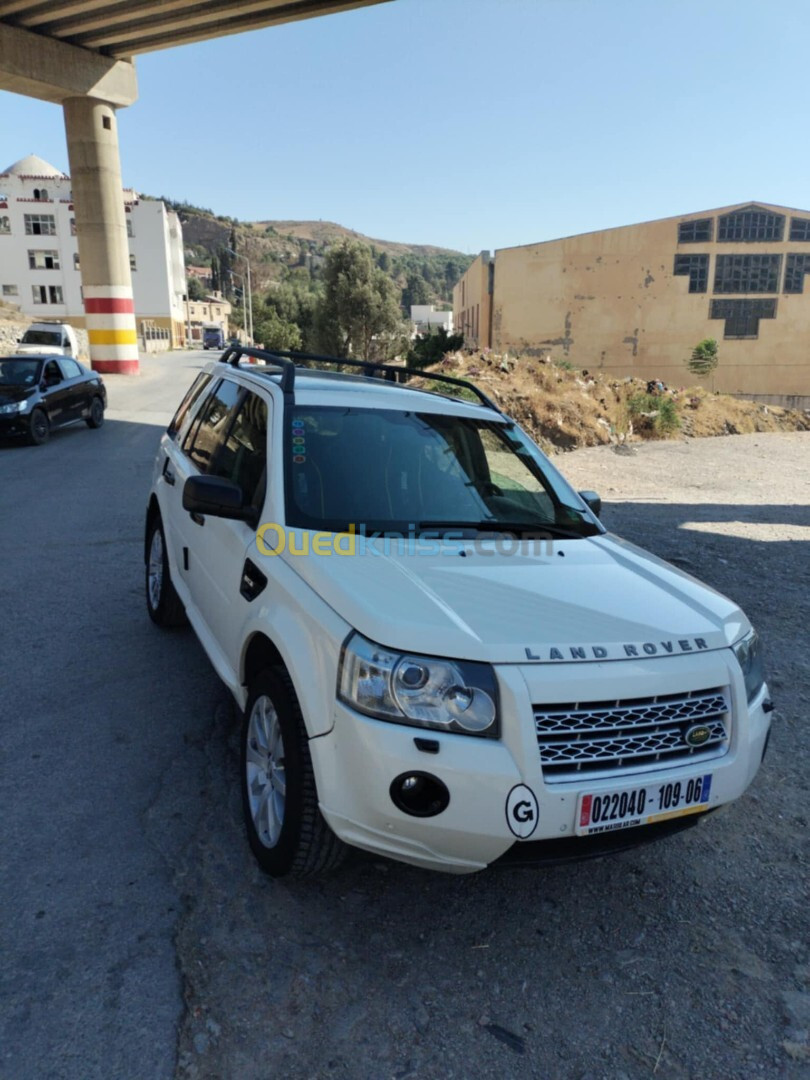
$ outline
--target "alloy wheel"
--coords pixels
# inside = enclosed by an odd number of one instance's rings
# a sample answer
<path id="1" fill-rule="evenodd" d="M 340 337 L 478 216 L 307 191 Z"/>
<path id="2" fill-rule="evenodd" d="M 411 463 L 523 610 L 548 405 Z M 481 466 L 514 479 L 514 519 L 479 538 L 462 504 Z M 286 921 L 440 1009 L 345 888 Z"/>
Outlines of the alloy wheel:
<path id="1" fill-rule="evenodd" d="M 275 847 L 279 840 L 284 822 L 286 795 L 286 774 L 283 739 L 279 719 L 271 699 L 266 695 L 260 695 L 253 704 L 248 727 L 245 763 L 248 799 L 255 830 L 262 844 L 269 849 Z"/>

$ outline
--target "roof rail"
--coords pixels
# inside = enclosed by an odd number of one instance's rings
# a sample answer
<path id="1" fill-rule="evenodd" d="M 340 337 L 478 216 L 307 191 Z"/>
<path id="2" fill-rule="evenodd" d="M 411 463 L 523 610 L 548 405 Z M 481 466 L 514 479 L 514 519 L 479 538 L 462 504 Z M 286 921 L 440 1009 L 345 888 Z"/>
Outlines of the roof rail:
<path id="1" fill-rule="evenodd" d="M 416 376 L 466 389 L 475 394 L 484 406 L 498 413 L 500 409 L 484 392 L 468 380 L 456 377 L 423 370 L 419 368 L 361 360 L 342 358 L 299 351 L 274 350 L 270 351 L 239 345 L 228 347 L 221 360 L 237 366 L 242 355 L 252 356 L 276 364 L 281 372 L 281 388 L 285 393 L 293 391 L 295 366 L 306 367 L 320 363 L 357 368 L 362 370 L 371 377 L 381 377 L 390 382 L 400 385 L 408 381 L 401 376 Z"/>
<path id="2" fill-rule="evenodd" d="M 295 363 L 285 355 L 253 347 L 239 344 L 227 346 L 219 361 L 238 368 L 240 359 L 244 356 L 253 357 L 275 365 L 281 376 L 281 389 L 286 394 L 292 394 L 294 389 Z"/>

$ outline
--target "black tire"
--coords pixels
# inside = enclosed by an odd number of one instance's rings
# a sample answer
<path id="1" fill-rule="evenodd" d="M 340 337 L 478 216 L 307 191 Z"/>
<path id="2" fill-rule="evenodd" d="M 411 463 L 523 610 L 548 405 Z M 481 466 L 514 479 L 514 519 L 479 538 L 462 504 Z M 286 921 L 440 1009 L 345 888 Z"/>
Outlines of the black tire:
<path id="1" fill-rule="evenodd" d="M 164 534 L 160 517 L 156 515 L 150 526 L 146 549 L 146 570 L 145 581 L 146 603 L 149 616 L 156 625 L 166 628 L 182 626 L 187 622 L 185 611 L 171 581 Z M 160 574 L 156 573 L 157 563 L 160 567 Z"/>
<path id="2" fill-rule="evenodd" d="M 104 406 L 100 397 L 94 396 L 91 402 L 89 415 L 86 419 L 87 426 L 92 429 L 98 429 L 104 424 Z"/>
<path id="3" fill-rule="evenodd" d="M 30 444 L 39 446 L 44 444 L 48 441 L 50 434 L 50 423 L 46 412 L 41 408 L 35 408 L 32 413 L 29 421 L 28 440 Z"/>
<path id="4" fill-rule="evenodd" d="M 241 742 L 241 782 L 243 811 L 250 847 L 261 868 L 272 877 L 288 876 L 299 878 L 319 876 L 336 868 L 345 857 L 346 847 L 330 829 L 319 810 L 317 792 L 305 727 L 298 702 L 287 672 L 281 668 L 266 668 L 252 682 L 244 715 Z M 262 756 L 262 748 L 253 737 L 258 721 L 251 721 L 255 709 L 262 709 L 262 699 L 269 704 L 276 717 L 282 745 L 277 747 L 275 775 L 283 772 L 284 794 L 280 831 L 273 837 L 263 828 L 261 837 L 256 825 L 251 799 L 256 803 L 260 796 L 260 787 L 251 788 L 248 776 L 248 745 L 251 740 L 253 758 L 250 763 L 255 784 L 261 784 L 261 776 L 269 777 L 269 769 L 263 774 L 256 762 L 256 755 Z"/>

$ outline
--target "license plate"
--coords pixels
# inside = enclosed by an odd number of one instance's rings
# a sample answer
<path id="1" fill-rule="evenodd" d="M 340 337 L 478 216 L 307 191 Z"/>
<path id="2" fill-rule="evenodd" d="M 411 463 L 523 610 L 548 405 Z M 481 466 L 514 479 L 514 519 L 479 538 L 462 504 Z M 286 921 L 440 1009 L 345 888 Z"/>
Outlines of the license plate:
<path id="1" fill-rule="evenodd" d="M 711 787 L 712 773 L 683 780 L 580 795 L 577 808 L 576 835 L 588 835 L 648 824 L 702 811 L 708 809 Z"/>

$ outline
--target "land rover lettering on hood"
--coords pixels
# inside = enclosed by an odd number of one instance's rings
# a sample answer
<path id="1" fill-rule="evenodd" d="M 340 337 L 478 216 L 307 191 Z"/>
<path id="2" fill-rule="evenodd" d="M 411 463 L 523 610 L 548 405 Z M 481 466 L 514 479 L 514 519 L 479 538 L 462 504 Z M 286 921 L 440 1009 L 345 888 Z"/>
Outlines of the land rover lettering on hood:
<path id="1" fill-rule="evenodd" d="M 472 384 L 431 373 L 430 389 L 418 389 L 408 368 L 232 346 L 195 379 L 161 441 L 147 504 L 144 549 L 147 611 L 158 627 L 190 623 L 242 713 L 240 784 L 247 839 L 261 867 L 272 875 L 318 875 L 336 866 L 351 847 L 449 873 L 470 873 L 501 862 L 547 862 L 605 854 L 688 828 L 744 793 L 764 758 L 772 710 L 757 636 L 735 602 L 602 527 L 596 493 L 575 491 L 514 421 Z"/>

